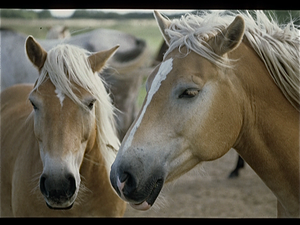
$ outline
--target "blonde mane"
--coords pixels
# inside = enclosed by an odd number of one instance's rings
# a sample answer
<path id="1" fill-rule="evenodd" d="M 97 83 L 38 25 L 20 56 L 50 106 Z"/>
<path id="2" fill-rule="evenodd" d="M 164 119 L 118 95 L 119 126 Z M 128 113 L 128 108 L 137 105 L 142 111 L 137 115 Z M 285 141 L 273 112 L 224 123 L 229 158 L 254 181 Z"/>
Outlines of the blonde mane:
<path id="1" fill-rule="evenodd" d="M 95 113 L 97 128 L 97 142 L 105 161 L 107 172 L 109 173 L 111 165 L 116 157 L 117 150 L 120 144 L 115 130 L 114 107 L 111 103 L 110 97 L 107 93 L 104 85 L 104 81 L 99 77 L 97 73 L 93 73 L 87 58 L 90 53 L 83 49 L 70 45 L 65 44 L 63 45 L 59 45 L 52 49 L 47 53 L 47 57 L 38 79 L 33 90 L 36 90 L 44 82 L 48 79 L 50 79 L 54 86 L 62 93 L 69 97 L 73 101 L 82 107 L 87 108 L 74 93 L 73 90 L 76 89 L 72 83 L 76 84 L 83 88 L 90 93 L 96 98 Z"/>
<path id="2" fill-rule="evenodd" d="M 238 15 L 242 15 L 245 22 L 245 31 L 244 35 L 248 40 L 253 48 L 264 63 L 274 81 L 291 104 L 299 111 L 300 102 L 299 93 L 300 87 L 299 64 L 300 32 L 298 27 L 292 21 L 285 25 L 279 25 L 271 15 L 267 16 L 263 11 L 254 11 L 255 19 L 247 10 L 245 13 L 239 12 L 223 12 L 217 11 L 213 12 L 203 11 L 197 15 L 187 14 L 178 19 L 174 19 L 169 27 L 165 32 L 170 38 L 170 46 L 164 57 L 165 57 L 176 48 L 180 48 L 185 45 L 188 50 L 187 55 L 191 50 L 205 58 L 219 67 L 232 67 L 232 60 L 216 55 L 206 42 L 227 27 L 234 19 Z"/>

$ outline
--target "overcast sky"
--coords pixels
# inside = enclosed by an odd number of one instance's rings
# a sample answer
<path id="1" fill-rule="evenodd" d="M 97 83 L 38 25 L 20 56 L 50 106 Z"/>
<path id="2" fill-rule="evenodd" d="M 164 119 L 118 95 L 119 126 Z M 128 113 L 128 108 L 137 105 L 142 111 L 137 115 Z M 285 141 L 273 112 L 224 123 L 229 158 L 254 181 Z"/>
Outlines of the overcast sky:
<path id="1" fill-rule="evenodd" d="M 53 16 L 60 17 L 67 17 L 71 16 L 74 12 L 76 10 L 72 9 L 67 9 L 55 10 L 51 9 L 50 11 Z M 96 10 L 107 12 L 116 12 L 122 14 L 133 12 L 151 12 L 154 10 L 137 10 L 123 9 L 117 10 L 119 9 L 98 9 Z M 193 10 L 161 10 L 157 9 L 161 12 L 167 15 L 169 14 L 178 13 L 186 13 L 191 11 Z M 97 9 L 92 9 L 95 10 Z"/>

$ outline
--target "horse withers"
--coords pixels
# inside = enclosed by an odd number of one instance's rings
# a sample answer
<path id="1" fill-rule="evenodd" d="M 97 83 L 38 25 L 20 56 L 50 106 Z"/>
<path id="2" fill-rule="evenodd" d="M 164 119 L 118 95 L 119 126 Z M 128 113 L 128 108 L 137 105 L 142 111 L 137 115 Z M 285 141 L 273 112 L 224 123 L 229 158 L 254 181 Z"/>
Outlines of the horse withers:
<path id="1" fill-rule="evenodd" d="M 119 141 L 115 130 L 113 106 L 100 77 L 95 73 L 102 69 L 106 62 L 115 52 L 119 46 L 103 51 L 92 54 L 80 48 L 69 45 L 59 45 L 47 52 L 30 36 L 26 39 L 26 49 L 27 55 L 30 60 L 40 72 L 39 76 L 34 85 L 28 84 L 21 84 L 10 87 L 1 93 L 1 216 L 114 216 L 123 216 L 126 205 L 115 193 L 109 182 L 109 170 L 119 147 Z"/>
<path id="2" fill-rule="evenodd" d="M 140 113 L 124 138 L 110 173 L 111 183 L 122 199 L 127 200 L 134 209 L 147 210 L 153 205 L 165 182 L 172 181 L 193 168 L 201 162 L 214 160 L 224 155 L 233 147 L 260 177 L 278 199 L 278 217 L 300 217 L 299 176 L 299 60 L 299 31 L 292 22 L 283 27 L 271 20 L 261 11 L 256 11 L 256 20 L 247 12 L 242 14 L 236 13 L 205 12 L 194 15 L 188 14 L 172 21 L 168 20 L 155 11 L 155 16 L 162 34 L 169 46 L 163 61 L 148 78 L 146 85 L 147 95 Z"/>

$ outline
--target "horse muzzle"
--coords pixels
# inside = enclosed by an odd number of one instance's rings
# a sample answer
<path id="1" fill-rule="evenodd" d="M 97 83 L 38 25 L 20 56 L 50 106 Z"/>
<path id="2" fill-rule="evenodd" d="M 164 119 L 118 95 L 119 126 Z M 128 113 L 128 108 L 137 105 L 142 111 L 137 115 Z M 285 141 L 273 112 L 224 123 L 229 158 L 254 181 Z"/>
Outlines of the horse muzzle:
<path id="1" fill-rule="evenodd" d="M 51 209 L 68 209 L 72 208 L 73 205 L 76 198 L 76 184 L 74 176 L 70 174 L 61 178 L 60 179 L 56 177 L 54 178 L 48 177 L 47 175 L 43 174 L 40 179 L 40 189 L 45 199 L 46 203 L 47 206 Z"/>
<path id="2" fill-rule="evenodd" d="M 135 209 L 140 210 L 147 210 L 153 205 L 159 194 L 163 186 L 164 182 L 164 178 L 163 173 L 159 172 L 154 172 L 149 176 L 143 175 L 136 171 L 140 171 L 133 168 L 128 167 L 122 169 L 122 165 L 118 170 L 115 163 L 114 163 L 111 170 L 110 177 L 111 183 L 113 187 L 120 197 L 125 201 L 129 202 L 131 206 Z M 132 172 L 135 171 L 135 173 Z"/>

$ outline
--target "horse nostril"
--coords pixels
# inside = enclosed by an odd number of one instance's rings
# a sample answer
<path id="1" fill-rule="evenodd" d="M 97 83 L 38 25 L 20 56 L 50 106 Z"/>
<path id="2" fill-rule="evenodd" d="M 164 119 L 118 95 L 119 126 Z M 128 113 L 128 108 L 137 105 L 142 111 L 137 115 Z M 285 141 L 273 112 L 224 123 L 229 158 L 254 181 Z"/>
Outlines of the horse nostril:
<path id="1" fill-rule="evenodd" d="M 125 183 L 127 180 L 127 178 L 121 182 L 119 178 L 117 178 L 117 186 L 118 190 L 117 190 L 120 196 L 121 195 L 122 196 L 124 185 L 125 187 Z"/>
<path id="2" fill-rule="evenodd" d="M 133 194 L 136 189 L 137 185 L 137 181 L 135 177 L 130 173 L 128 172 L 124 172 L 119 178 L 120 184 L 119 182 L 118 187 L 120 191 L 125 197 Z"/>
<path id="3" fill-rule="evenodd" d="M 49 197 L 49 191 L 48 193 L 45 187 L 45 183 L 46 177 L 45 175 L 42 175 L 40 179 L 40 190 L 43 195 Z"/>
<path id="4" fill-rule="evenodd" d="M 129 173 L 125 172 L 119 176 L 119 179 L 121 183 L 125 182 L 128 178 L 130 175 Z"/>
<path id="5" fill-rule="evenodd" d="M 118 165 L 115 161 L 111 168 L 110 176 L 110 180 L 113 187 L 120 197 L 124 200 L 129 196 L 133 195 L 136 190 L 138 181 L 134 175 L 135 173 L 131 165 L 126 164 L 124 165 Z"/>
<path id="6" fill-rule="evenodd" d="M 73 175 L 69 175 L 68 177 L 67 175 L 67 178 L 69 182 L 69 187 L 66 193 L 67 197 L 69 197 L 73 196 L 76 190 L 76 183 L 75 179 Z"/>

